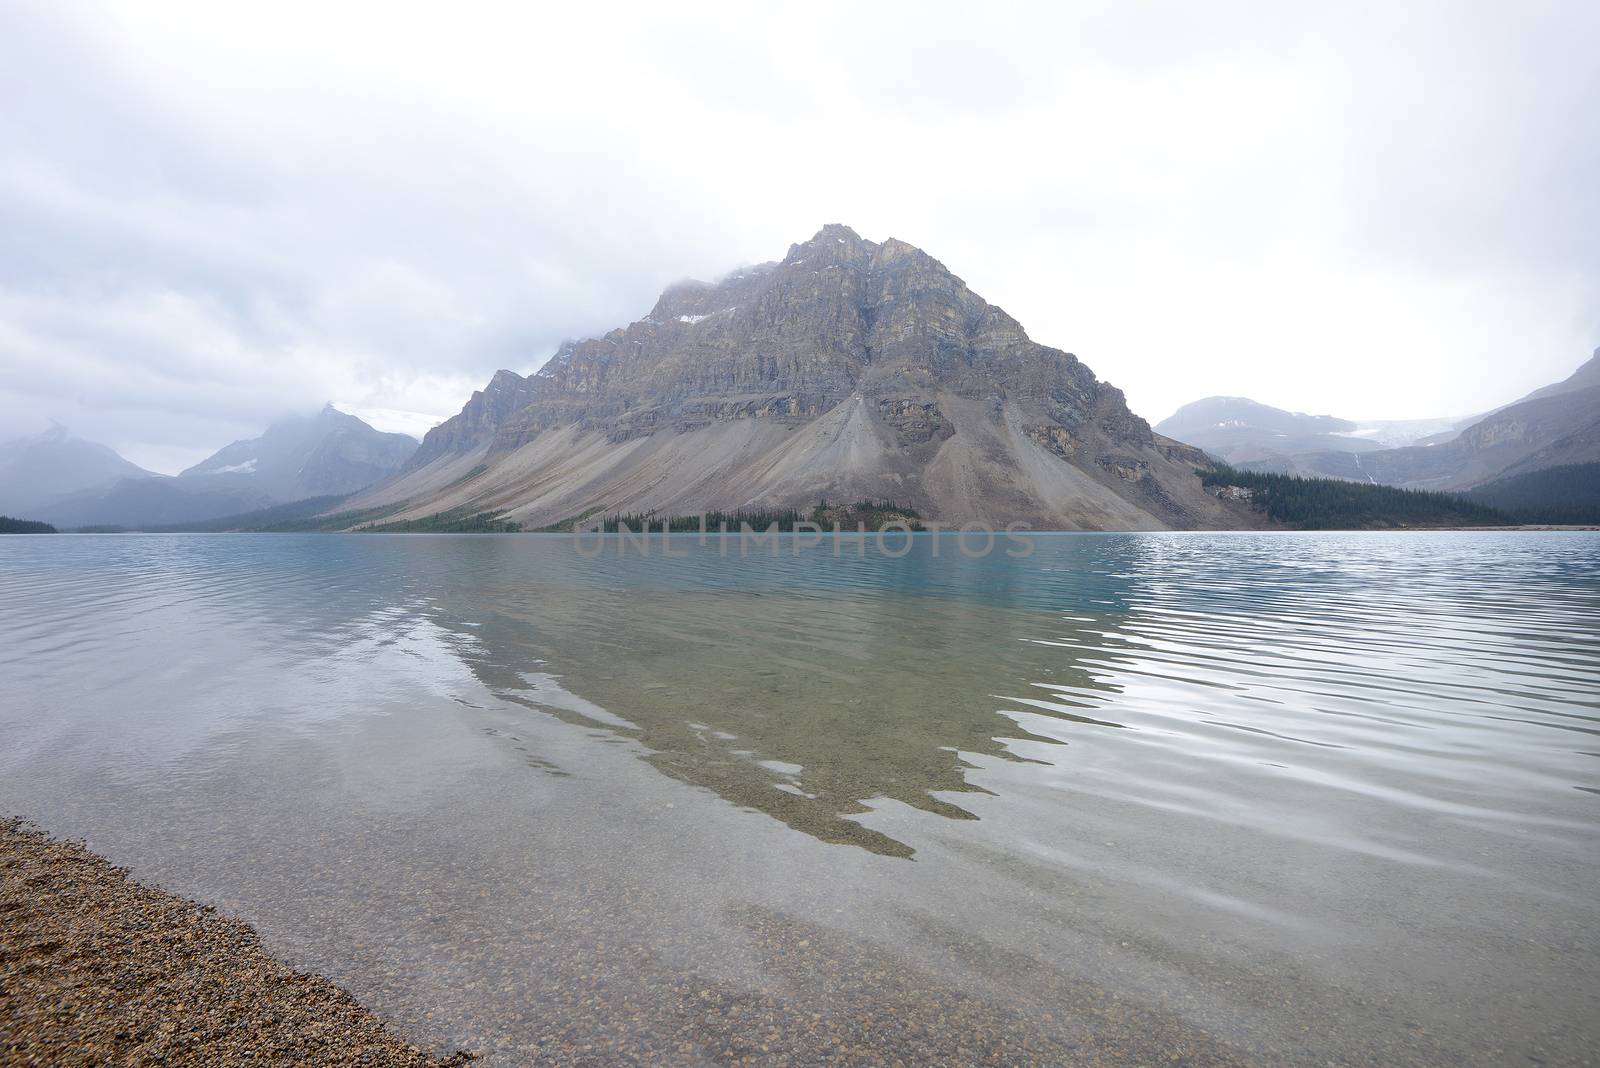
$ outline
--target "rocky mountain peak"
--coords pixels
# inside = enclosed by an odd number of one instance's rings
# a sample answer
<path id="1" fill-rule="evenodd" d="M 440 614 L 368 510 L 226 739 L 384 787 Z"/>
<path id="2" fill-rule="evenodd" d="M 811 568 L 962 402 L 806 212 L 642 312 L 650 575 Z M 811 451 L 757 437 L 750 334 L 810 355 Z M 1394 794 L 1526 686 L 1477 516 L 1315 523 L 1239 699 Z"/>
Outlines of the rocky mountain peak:
<path id="1" fill-rule="evenodd" d="M 879 247 L 876 243 L 863 239 L 851 228 L 842 224 L 826 224 L 808 241 L 791 245 L 782 265 L 792 266 L 807 262 L 812 265 L 851 262 L 862 263 L 870 260 Z"/>
<path id="2" fill-rule="evenodd" d="M 1015 319 L 977 295 L 942 263 L 908 241 L 868 241 L 848 226 L 830 223 L 776 262 L 741 268 L 712 282 L 687 280 L 667 286 L 647 316 L 596 337 L 565 342 L 542 368 L 528 378 L 502 371 L 453 418 L 431 430 L 404 474 L 360 502 L 362 506 L 411 500 L 420 515 L 430 508 L 498 510 L 537 526 L 596 511 L 810 506 L 820 499 L 889 498 L 913 505 L 932 518 L 1032 519 L 1067 527 L 1195 525 L 1203 514 L 1229 525 L 1193 474 L 1203 455 L 1156 436 L 1116 390 L 1067 352 L 1033 342 Z"/>
<path id="3" fill-rule="evenodd" d="M 877 265 L 884 266 L 904 260 L 921 257 L 943 269 L 943 265 L 919 248 L 907 242 L 891 237 L 878 247 L 875 259 Z"/>
<path id="4" fill-rule="evenodd" d="M 476 444 L 489 438 L 516 413 L 525 408 L 537 395 L 539 384 L 534 377 L 526 377 L 507 369 L 499 369 L 483 390 L 475 391 L 459 414 L 431 428 L 424 437 L 421 445 L 410 457 L 405 466 L 406 471 L 418 468 L 441 456 L 471 448 Z"/>
<path id="5" fill-rule="evenodd" d="M 379 432 L 358 417 L 339 410 L 331 402 L 312 415 L 289 415 L 270 424 L 258 437 L 236 441 L 179 474 L 180 481 L 232 488 L 249 487 L 271 501 L 290 501 L 329 494 L 348 493 L 371 484 L 398 470 L 415 450 L 416 441 L 406 435 Z"/>
<path id="6" fill-rule="evenodd" d="M 598 427 L 617 440 L 729 418 L 813 418 L 857 394 L 890 411 L 924 411 L 934 421 L 940 392 L 1000 405 L 1009 400 L 1070 431 L 1093 422 L 1131 445 L 1151 442 L 1149 426 L 1126 409 L 1120 392 L 1101 382 L 1071 354 L 1033 343 L 1016 320 L 975 294 L 939 261 L 903 239 L 871 242 L 843 224 L 828 224 L 807 241 L 793 245 L 784 260 L 731 273 L 714 283 L 686 280 L 668 286 L 647 317 L 596 338 L 566 342 L 534 377 L 497 374 L 489 389 L 473 396 L 459 416 L 432 430 L 410 466 L 424 465 L 443 452 L 491 442 L 495 451 L 513 450 L 551 427 L 566 424 Z"/>

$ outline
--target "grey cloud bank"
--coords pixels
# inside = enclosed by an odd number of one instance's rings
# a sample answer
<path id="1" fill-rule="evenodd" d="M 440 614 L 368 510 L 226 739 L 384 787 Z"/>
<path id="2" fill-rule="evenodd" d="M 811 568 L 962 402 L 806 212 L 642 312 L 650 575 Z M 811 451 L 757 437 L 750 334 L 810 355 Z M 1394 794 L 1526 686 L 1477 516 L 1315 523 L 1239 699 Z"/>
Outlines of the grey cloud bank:
<path id="1" fill-rule="evenodd" d="M 531 371 L 562 341 L 637 319 L 666 281 L 770 258 L 835 218 L 876 239 L 896 234 L 930 250 L 1045 342 L 1076 351 L 1153 421 L 1201 394 L 1243 394 L 1286 407 L 1384 419 L 1475 412 L 1562 376 L 1600 341 L 1600 200 L 1591 193 L 1600 153 L 1592 102 L 1600 98 L 1600 16 L 1590 4 L 1424 4 L 1357 11 L 1278 5 L 1003 7 L 980 17 L 961 7 L 808 8 L 804 13 L 638 7 L 546 16 L 525 10 L 90 5 L 0 4 L 0 437 L 39 429 L 50 416 L 154 469 L 173 471 L 283 414 L 333 401 L 408 431 L 450 414 L 500 366 Z"/>

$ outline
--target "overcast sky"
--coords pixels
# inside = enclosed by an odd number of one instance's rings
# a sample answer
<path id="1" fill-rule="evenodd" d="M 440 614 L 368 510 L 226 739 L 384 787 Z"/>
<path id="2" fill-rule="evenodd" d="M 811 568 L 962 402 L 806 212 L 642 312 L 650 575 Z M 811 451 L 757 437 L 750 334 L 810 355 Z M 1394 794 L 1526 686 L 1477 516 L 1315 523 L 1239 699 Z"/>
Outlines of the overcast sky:
<path id="1" fill-rule="evenodd" d="M 1074 351 L 1153 422 L 1205 394 L 1240 394 L 1283 407 L 1365 419 L 1467 414 L 1567 375 L 1600 339 L 1600 3 L 1098 4 L 562 5 L 556 13 L 473 4 L 0 3 L 0 438 L 58 420 L 156 470 L 174 471 L 281 414 L 333 400 L 390 428 L 420 430 L 453 411 L 499 367 L 533 371 L 563 338 L 597 333 L 643 316 L 665 283 L 779 257 L 826 222 L 846 222 L 868 239 L 901 238 L 927 249 L 1044 343 Z"/>

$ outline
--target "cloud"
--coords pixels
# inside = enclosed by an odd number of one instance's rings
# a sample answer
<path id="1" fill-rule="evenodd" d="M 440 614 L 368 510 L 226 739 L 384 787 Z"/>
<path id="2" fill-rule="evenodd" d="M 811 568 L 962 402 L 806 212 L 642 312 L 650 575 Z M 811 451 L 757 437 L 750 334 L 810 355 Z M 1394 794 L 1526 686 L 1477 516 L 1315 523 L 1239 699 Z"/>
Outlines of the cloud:
<path id="1" fill-rule="evenodd" d="M 1563 375 L 1600 341 L 1600 206 L 1588 189 L 1600 158 L 1600 132 L 1583 119 L 1600 89 L 1590 48 L 1600 24 L 1591 5 L 1436 4 L 1334 7 L 1275 4 L 959 8 L 945 5 L 624 7 L 547 12 L 521 7 L 94 5 L 0 7 L 0 338 L 0 423 L 21 425 L 50 415 L 154 461 L 201 455 L 287 411 L 322 405 L 447 416 L 499 366 L 531 371 L 566 337 L 593 334 L 643 315 L 664 283 L 774 257 L 830 220 L 923 245 L 1047 343 L 1074 350 L 1153 419 L 1204 393 L 1243 393 L 1290 407 L 1392 417 L 1476 411 Z"/>

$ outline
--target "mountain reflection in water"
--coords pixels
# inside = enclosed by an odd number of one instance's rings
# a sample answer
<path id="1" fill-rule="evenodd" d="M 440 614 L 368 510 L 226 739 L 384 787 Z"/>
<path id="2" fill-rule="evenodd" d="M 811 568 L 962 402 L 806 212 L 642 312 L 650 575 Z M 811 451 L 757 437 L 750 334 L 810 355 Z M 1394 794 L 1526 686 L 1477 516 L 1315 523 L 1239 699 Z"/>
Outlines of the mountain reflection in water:
<path id="1" fill-rule="evenodd" d="M 731 1063 L 739 1058 L 933 1063 L 1187 1060 L 1191 1063 L 1584 1063 L 1596 1045 L 1600 768 L 1600 535 L 1430 534 L 1039 536 L 1032 556 L 963 558 L 950 539 L 917 538 L 903 559 L 820 546 L 743 557 L 678 538 L 683 556 L 583 555 L 562 537 L 111 536 L 8 539 L 0 559 L 0 810 L 77 837 L 139 875 L 242 916 L 295 964 L 323 971 L 422 1039 L 483 1050 L 490 1063 Z"/>

